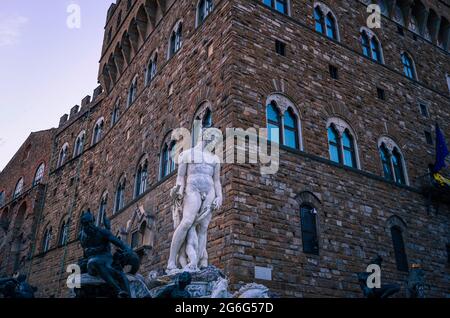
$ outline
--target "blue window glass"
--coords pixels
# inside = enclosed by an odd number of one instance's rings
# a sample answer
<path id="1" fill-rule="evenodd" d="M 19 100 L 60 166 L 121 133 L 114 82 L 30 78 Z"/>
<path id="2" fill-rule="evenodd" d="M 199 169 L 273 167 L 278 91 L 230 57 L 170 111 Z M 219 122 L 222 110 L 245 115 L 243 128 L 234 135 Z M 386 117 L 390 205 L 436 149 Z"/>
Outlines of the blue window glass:
<path id="1" fill-rule="evenodd" d="M 330 160 L 331 160 L 337 163 L 340 163 L 340 148 L 338 135 L 334 127 L 332 126 L 331 125 L 328 129 L 328 138 L 329 148 Z"/>
<path id="2" fill-rule="evenodd" d="M 395 181 L 400 184 L 405 184 L 405 178 L 403 170 L 403 165 L 402 158 L 400 154 L 396 148 L 393 153 L 392 160 L 394 171 L 395 177 Z"/>
<path id="3" fill-rule="evenodd" d="M 326 16 L 326 26 L 327 36 L 332 39 L 336 39 L 336 30 L 335 23 L 334 19 L 330 13 Z"/>
<path id="4" fill-rule="evenodd" d="M 286 0 L 275 0 L 275 9 L 279 12 L 285 14 L 289 13 L 288 12 L 287 8 L 287 4 Z"/>
<path id="5" fill-rule="evenodd" d="M 367 32 L 363 32 L 361 36 L 362 45 L 363 51 L 364 56 L 368 57 L 372 56 L 370 54 L 369 39 L 366 33 Z"/>
<path id="6" fill-rule="evenodd" d="M 305 205 L 301 207 L 300 215 L 301 219 L 302 242 L 303 248 L 303 252 L 311 254 L 318 254 L 319 252 L 318 236 L 317 231 L 317 223 L 315 210 L 311 206 Z"/>
<path id="7" fill-rule="evenodd" d="M 324 33 L 324 17 L 322 11 L 318 8 L 320 7 L 316 7 L 314 11 L 315 25 L 315 30 L 320 33 Z"/>
<path id="8" fill-rule="evenodd" d="M 411 59 L 406 53 L 402 54 L 402 60 L 404 73 L 408 78 L 413 79 L 415 78 L 414 72 L 413 63 Z"/>
<path id="9" fill-rule="evenodd" d="M 267 121 L 268 137 L 268 141 L 278 143 L 280 143 L 280 136 L 281 124 L 280 115 L 277 108 L 275 103 L 273 102 L 268 105 L 266 110 L 267 114 Z"/>
<path id="10" fill-rule="evenodd" d="M 353 139 L 349 132 L 346 130 L 343 134 L 342 139 L 343 153 L 344 165 L 355 168 L 357 167 L 356 163 L 356 159 L 354 143 Z"/>
<path id="11" fill-rule="evenodd" d="M 370 45 L 371 45 L 372 59 L 380 63 L 382 62 L 381 60 L 381 56 L 380 47 L 378 42 L 374 36 L 371 40 Z"/>
<path id="12" fill-rule="evenodd" d="M 392 181 L 393 179 L 393 175 L 391 167 L 390 155 L 387 149 L 384 144 L 380 146 L 379 152 L 380 150 L 380 157 L 382 162 L 383 168 L 384 176 L 387 180 Z"/>
<path id="13" fill-rule="evenodd" d="M 289 110 L 285 112 L 284 117 L 284 136 L 283 141 L 285 146 L 295 149 L 299 149 L 298 135 L 297 120 L 296 116 L 295 115 L 291 109 L 287 109 Z"/>

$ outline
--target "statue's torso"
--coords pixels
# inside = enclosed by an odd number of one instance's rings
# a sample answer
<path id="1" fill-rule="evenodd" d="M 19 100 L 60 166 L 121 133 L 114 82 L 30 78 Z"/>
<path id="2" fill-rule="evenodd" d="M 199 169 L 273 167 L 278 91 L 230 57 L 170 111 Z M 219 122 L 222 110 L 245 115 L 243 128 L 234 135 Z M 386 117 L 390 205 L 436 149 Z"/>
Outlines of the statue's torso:
<path id="1" fill-rule="evenodd" d="M 101 232 L 97 230 L 93 230 L 91 234 L 81 230 L 80 238 L 80 242 L 83 249 L 86 257 L 88 257 L 104 253 L 108 253 L 111 249 L 110 244 L 107 239 L 103 236 Z"/>
<path id="2" fill-rule="evenodd" d="M 217 157 L 210 153 L 200 151 L 196 148 L 189 150 L 183 154 L 183 158 L 187 164 L 187 185 L 201 192 L 208 192 L 213 188 L 214 182 L 213 178 L 215 170 L 216 165 L 218 161 Z"/>

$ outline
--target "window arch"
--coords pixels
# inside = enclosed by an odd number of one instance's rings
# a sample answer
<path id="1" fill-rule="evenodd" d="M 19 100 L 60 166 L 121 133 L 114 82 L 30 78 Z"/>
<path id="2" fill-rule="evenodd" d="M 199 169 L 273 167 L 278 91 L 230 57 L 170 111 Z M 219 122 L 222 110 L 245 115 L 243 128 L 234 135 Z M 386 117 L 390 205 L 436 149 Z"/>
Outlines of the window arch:
<path id="1" fill-rule="evenodd" d="M 57 167 L 61 167 L 66 162 L 68 155 L 69 144 L 67 143 L 65 143 L 61 149 L 59 153 L 58 161 L 57 166 Z"/>
<path id="2" fill-rule="evenodd" d="M 406 77 L 416 80 L 417 78 L 414 62 L 410 55 L 409 54 L 404 52 L 404 53 L 401 54 L 401 58 L 403 66 L 403 72 Z"/>
<path id="3" fill-rule="evenodd" d="M 263 0 L 262 2 L 267 6 L 283 14 L 288 15 L 289 13 L 289 4 L 288 0 Z"/>
<path id="4" fill-rule="evenodd" d="M 103 135 L 104 124 L 104 120 L 105 119 L 102 118 L 98 119 L 95 125 L 93 130 L 92 145 L 94 145 L 96 144 L 102 139 Z"/>
<path id="5" fill-rule="evenodd" d="M 304 254 L 305 253 L 318 255 L 319 251 L 318 235 L 317 230 L 317 212 L 315 208 L 308 204 L 302 204 L 300 208 L 300 216 L 301 224 L 302 240 Z"/>
<path id="6" fill-rule="evenodd" d="M 192 126 L 192 146 L 196 146 L 199 140 L 202 130 L 208 128 L 213 128 L 213 117 L 210 103 L 207 101 L 201 103 L 199 107 L 194 116 L 194 120 Z"/>
<path id="7" fill-rule="evenodd" d="M 70 226 L 69 219 L 67 218 L 62 221 L 60 228 L 58 240 L 58 245 L 60 246 L 66 246 L 69 240 L 69 230 Z"/>
<path id="8" fill-rule="evenodd" d="M 398 184 L 405 185 L 409 185 L 406 167 L 404 157 L 400 149 L 393 140 L 387 137 L 381 137 L 378 143 L 379 152 L 383 170 L 383 174 L 385 178 L 389 181 L 393 181 Z"/>
<path id="9" fill-rule="evenodd" d="M 16 198 L 20 196 L 22 194 L 24 185 L 24 179 L 22 176 L 17 182 L 15 188 L 13 197 Z"/>
<path id="10" fill-rule="evenodd" d="M 151 57 L 149 60 L 147 67 L 146 74 L 146 85 L 150 85 L 148 84 L 155 78 L 157 71 L 157 67 L 158 55 L 156 51 Z"/>
<path id="11" fill-rule="evenodd" d="M 214 7 L 214 0 L 200 0 L 197 5 L 197 21 L 195 25 L 200 26 L 209 14 L 213 11 Z"/>
<path id="12" fill-rule="evenodd" d="M 125 205 L 125 196 L 126 180 L 125 176 L 122 176 L 119 180 L 116 190 L 115 203 L 114 212 L 116 213 L 120 211 Z"/>
<path id="13" fill-rule="evenodd" d="M 127 107 L 129 107 L 133 104 L 137 97 L 137 81 L 138 79 L 137 74 L 133 79 L 130 85 L 128 92 L 127 103 Z"/>
<path id="14" fill-rule="evenodd" d="M 84 149 L 85 135 L 85 131 L 81 131 L 83 132 L 80 132 L 76 139 L 75 143 L 73 156 L 74 158 L 82 154 L 82 153 Z"/>
<path id="15" fill-rule="evenodd" d="M 387 222 L 392 241 L 393 246 L 393 250 L 397 268 L 399 271 L 403 271 L 408 272 L 409 268 L 404 239 L 404 235 L 407 231 L 406 225 L 404 221 L 400 218 L 396 216 L 391 216 Z"/>
<path id="16" fill-rule="evenodd" d="M 104 218 L 106 214 L 107 210 L 108 197 L 108 193 L 105 191 L 102 196 L 100 202 L 99 206 L 99 210 L 97 220 L 97 225 L 100 226 L 103 224 Z"/>
<path id="17" fill-rule="evenodd" d="M 384 63 L 384 59 L 381 44 L 377 37 L 370 29 L 363 27 L 360 32 L 361 36 L 360 36 L 362 48 L 363 55 L 379 63 Z"/>
<path id="18" fill-rule="evenodd" d="M 398 0 L 394 8 L 394 20 L 398 23 L 403 26 L 405 26 L 405 19 L 403 10 Z"/>
<path id="19" fill-rule="evenodd" d="M 162 179 L 166 177 L 176 170 L 176 149 L 177 145 L 175 141 L 170 141 L 165 143 L 162 149 L 161 158 L 160 179 Z"/>
<path id="20" fill-rule="evenodd" d="M 268 141 L 275 142 L 292 149 L 303 150 L 303 147 L 301 135 L 301 123 L 297 108 L 292 101 L 285 96 L 280 94 L 271 94 L 266 101 L 266 120 Z"/>
<path id="21" fill-rule="evenodd" d="M 181 49 L 183 41 L 182 35 L 183 29 L 182 23 L 183 22 L 179 21 L 172 30 L 170 38 L 169 47 L 168 58 L 170 58 L 173 56 Z"/>
<path id="22" fill-rule="evenodd" d="M 45 163 L 41 163 L 36 170 L 33 181 L 33 186 L 40 184 L 43 179 L 45 170 Z"/>
<path id="23" fill-rule="evenodd" d="M 120 117 L 120 99 L 117 99 L 114 105 L 114 106 L 111 118 L 111 126 L 114 126 L 118 121 Z"/>
<path id="24" fill-rule="evenodd" d="M 42 252 L 45 253 L 49 251 L 51 246 L 51 240 L 53 235 L 51 226 L 48 226 L 44 232 L 44 234 L 42 244 Z"/>
<path id="25" fill-rule="evenodd" d="M 340 40 L 338 26 L 336 17 L 332 11 L 327 6 L 322 3 L 314 3 L 314 13 L 315 29 L 316 31 L 325 35 L 329 38 L 338 41 Z"/>
<path id="26" fill-rule="evenodd" d="M 148 170 L 148 160 L 144 157 L 139 163 L 136 174 L 135 179 L 135 191 L 134 195 L 136 199 L 138 197 L 141 195 L 145 192 L 147 188 Z"/>
<path id="27" fill-rule="evenodd" d="M 330 118 L 327 123 L 327 132 L 330 160 L 335 162 L 352 168 L 359 169 L 360 167 L 359 157 L 355 134 L 349 124 L 340 118 Z"/>

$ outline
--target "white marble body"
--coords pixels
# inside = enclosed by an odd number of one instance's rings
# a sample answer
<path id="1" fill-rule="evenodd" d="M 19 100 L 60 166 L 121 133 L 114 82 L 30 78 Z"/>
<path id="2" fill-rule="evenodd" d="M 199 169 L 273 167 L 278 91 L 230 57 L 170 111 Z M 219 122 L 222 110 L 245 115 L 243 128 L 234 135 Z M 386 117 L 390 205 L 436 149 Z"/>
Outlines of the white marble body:
<path id="1" fill-rule="evenodd" d="M 181 153 L 178 162 L 178 174 L 176 186 L 171 191 L 171 196 L 174 201 L 174 214 L 175 232 L 173 236 L 167 270 L 168 273 L 180 270 L 184 270 L 195 271 L 201 268 L 208 266 L 207 239 L 207 231 L 214 211 L 220 208 L 222 204 L 222 188 L 220 178 L 220 162 L 219 158 L 207 150 L 206 143 L 201 141 L 197 146 Z"/>

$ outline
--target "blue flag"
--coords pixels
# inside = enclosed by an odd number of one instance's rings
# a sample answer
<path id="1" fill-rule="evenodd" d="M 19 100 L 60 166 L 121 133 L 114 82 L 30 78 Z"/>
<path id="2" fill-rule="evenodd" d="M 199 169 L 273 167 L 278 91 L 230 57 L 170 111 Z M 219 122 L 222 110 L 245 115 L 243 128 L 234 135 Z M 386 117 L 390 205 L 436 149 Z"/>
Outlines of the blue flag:
<path id="1" fill-rule="evenodd" d="M 438 172 L 442 169 L 446 167 L 445 160 L 449 153 L 448 147 L 447 147 L 444 135 L 443 134 L 438 125 L 436 125 L 436 161 L 433 170 L 434 174 Z"/>

